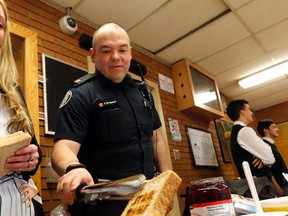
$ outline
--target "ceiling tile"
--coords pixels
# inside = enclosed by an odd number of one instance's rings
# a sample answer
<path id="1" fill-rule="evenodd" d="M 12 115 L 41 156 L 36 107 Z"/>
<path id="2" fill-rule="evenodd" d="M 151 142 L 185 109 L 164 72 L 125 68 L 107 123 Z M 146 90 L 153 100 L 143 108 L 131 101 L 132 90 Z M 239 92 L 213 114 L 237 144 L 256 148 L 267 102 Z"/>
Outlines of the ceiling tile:
<path id="1" fill-rule="evenodd" d="M 252 0 L 240 0 L 242 1 L 236 0 L 226 0 L 226 1 L 229 6 L 230 4 L 232 8 L 235 9 L 236 9 L 245 4 L 246 4 Z"/>
<path id="2" fill-rule="evenodd" d="M 175 62 L 183 58 L 188 57 L 191 61 L 195 62 L 200 60 L 217 52 L 249 36 L 248 31 L 243 27 L 232 13 L 230 13 L 219 19 L 215 21 L 206 27 L 195 32 L 188 37 L 180 41 L 176 44 L 164 50 L 157 55 L 162 58 L 167 59 L 171 62 Z M 177 53 L 177 55 L 174 54 Z"/>
<path id="3" fill-rule="evenodd" d="M 286 20 L 265 30 L 260 32 L 261 33 L 256 34 L 256 37 L 260 40 L 263 45 L 267 50 L 271 50 L 279 47 L 283 45 L 288 44 L 288 36 L 287 38 L 288 32 L 288 20 Z"/>
<path id="4" fill-rule="evenodd" d="M 268 96 L 261 98 L 254 98 L 256 99 L 250 102 L 249 103 L 250 107 L 254 109 L 252 110 L 257 110 L 272 106 L 276 104 L 279 104 L 288 101 L 288 90 L 284 90 L 286 91 L 279 91 L 275 94 L 272 94 Z"/>
<path id="5" fill-rule="evenodd" d="M 234 84 L 228 87 L 220 89 L 219 90 L 221 93 L 231 98 L 234 98 L 245 93 L 245 90 L 236 83 L 234 83 Z"/>
<path id="6" fill-rule="evenodd" d="M 238 96 L 237 95 L 238 99 L 240 97 L 247 99 L 248 101 L 258 99 L 264 98 L 271 95 L 276 94 L 280 91 L 284 91 L 288 90 L 288 79 L 284 76 L 274 79 L 274 80 L 258 86 L 253 87 L 250 91 L 249 88 L 245 93 Z"/>
<path id="7" fill-rule="evenodd" d="M 61 6 L 65 8 L 67 7 L 71 7 L 73 8 L 76 4 L 80 2 L 82 0 L 41 0 L 42 2 L 56 4 Z"/>
<path id="8" fill-rule="evenodd" d="M 270 67 L 273 63 L 274 65 L 273 60 L 270 56 L 265 54 L 266 55 L 259 56 L 255 58 L 233 68 L 227 71 L 217 74 L 215 77 L 219 87 L 219 89 L 226 88 L 232 85 L 237 84 L 238 80 L 239 80 L 254 73 L 264 69 L 265 68 Z"/>
<path id="9" fill-rule="evenodd" d="M 285 61 L 288 59 L 288 44 L 284 45 L 278 48 L 273 50 L 270 52 L 273 58 L 274 58 L 276 62 L 280 62 Z"/>
<path id="10" fill-rule="evenodd" d="M 127 0 L 123 1 L 107 0 L 85 0 L 75 8 L 75 12 L 82 15 L 82 17 L 86 18 L 96 24 L 101 25 L 108 22 L 114 22 L 121 25 L 125 29 L 129 29 L 137 23 L 144 19 L 147 15 L 152 13 L 168 1 L 168 0 L 147 1 L 137 0 Z"/>
<path id="11" fill-rule="evenodd" d="M 288 90 L 288 79 L 281 77 L 280 77 L 273 80 L 260 85 L 255 86 L 247 89 L 244 89 L 241 87 L 236 83 L 233 85 L 226 88 L 220 89 L 220 92 L 225 95 L 232 98 L 237 99 L 241 99 L 239 98 L 245 99 L 249 101 L 253 101 L 262 97 L 264 98 L 268 96 L 273 94 L 277 94 L 279 91 L 283 91 Z"/>
<path id="12" fill-rule="evenodd" d="M 221 13 L 228 9 L 226 5 L 220 0 L 200 0 L 178 0 L 176 1 L 171 1 L 158 11 L 156 12 L 140 23 L 128 32 L 133 42 L 141 46 L 150 51 L 155 52 L 170 43 L 185 35 Z"/>
<path id="13" fill-rule="evenodd" d="M 287 18 L 288 18 L 287 7 L 288 9 L 288 1 L 286 0 L 279 0 L 275 1 L 269 0 L 255 0 L 250 3 L 246 5 L 238 10 L 237 11 L 241 19 L 250 27 L 253 32 L 258 32 L 283 20 Z"/>
<path id="14" fill-rule="evenodd" d="M 198 65 L 206 70 L 212 74 L 216 75 L 217 74 L 230 69 L 246 62 L 258 56 L 260 56 L 264 54 L 264 53 L 260 46 L 250 37 L 250 38 L 246 39 L 215 54 L 199 62 L 197 62 Z"/>

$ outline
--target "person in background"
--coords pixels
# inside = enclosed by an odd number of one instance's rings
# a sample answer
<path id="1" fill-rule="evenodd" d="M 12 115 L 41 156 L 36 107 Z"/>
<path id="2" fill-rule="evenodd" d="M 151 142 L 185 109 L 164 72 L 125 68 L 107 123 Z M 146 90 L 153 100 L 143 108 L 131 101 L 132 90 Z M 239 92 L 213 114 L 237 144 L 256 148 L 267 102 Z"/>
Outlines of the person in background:
<path id="1" fill-rule="evenodd" d="M 97 179 L 105 179 L 114 180 L 124 178 L 138 174 L 143 174 L 150 180 L 154 175 L 154 163 L 159 164 L 160 173 L 169 169 L 167 150 L 160 131 L 161 123 L 157 112 L 153 104 L 153 99 L 146 87 L 131 78 L 128 72 L 132 56 L 129 36 L 123 28 L 113 23 L 107 23 L 102 26 L 94 33 L 90 55 L 96 66 L 96 72 L 89 79 L 75 83 L 75 87 L 69 90 L 63 100 L 58 111 L 55 135 L 55 143 L 52 154 L 52 166 L 60 176 L 57 187 L 57 191 L 64 205 L 68 205 L 72 215 L 83 215 L 120 216 L 128 201 L 98 201 L 90 205 L 85 205 L 81 207 L 74 200 L 74 193 L 77 187 L 83 183 L 90 185 L 97 182 Z M 171 204 L 167 211 L 170 211 L 173 205 Z"/>
<path id="2" fill-rule="evenodd" d="M 281 188 L 275 188 L 279 190 L 278 193 L 277 191 L 278 196 L 288 195 L 288 184 L 284 177 L 283 177 L 282 173 L 288 173 L 286 164 L 285 163 L 275 143 L 274 139 L 278 137 L 279 135 L 279 130 L 276 124 L 270 119 L 265 119 L 258 122 L 257 129 L 258 133 L 262 136 L 263 141 L 268 144 L 271 148 L 276 161 L 272 166 L 271 169 L 274 177 L 278 184 Z"/>
<path id="3" fill-rule="evenodd" d="M 0 0 L 0 73 L 0 137 L 19 131 L 27 132 L 33 137 L 31 143 L 33 143 L 16 151 L 14 155 L 7 157 L 5 167 L 11 170 L 11 174 L 3 176 L 0 176 L 0 215 L 30 216 L 35 215 L 44 215 L 41 197 L 39 195 L 38 190 L 30 176 L 35 174 L 41 161 L 41 151 L 35 137 L 32 123 L 30 119 L 23 95 L 17 82 L 18 72 L 17 74 L 16 64 L 13 57 L 8 22 L 8 17 L 6 5 L 4 1 Z"/>
<path id="4" fill-rule="evenodd" d="M 258 177 L 267 176 L 271 180 L 272 176 L 272 172 L 270 168 L 275 162 L 275 159 L 272 152 L 271 147 L 267 144 L 258 136 L 253 128 L 247 126 L 248 124 L 253 122 L 253 113 L 250 109 L 248 101 L 244 100 L 232 100 L 228 105 L 226 110 L 229 117 L 234 123 L 232 129 L 230 137 L 231 152 L 236 167 L 241 178 L 245 178 L 244 169 L 243 171 L 242 165 L 243 161 L 247 161 L 249 163 L 252 175 Z"/>

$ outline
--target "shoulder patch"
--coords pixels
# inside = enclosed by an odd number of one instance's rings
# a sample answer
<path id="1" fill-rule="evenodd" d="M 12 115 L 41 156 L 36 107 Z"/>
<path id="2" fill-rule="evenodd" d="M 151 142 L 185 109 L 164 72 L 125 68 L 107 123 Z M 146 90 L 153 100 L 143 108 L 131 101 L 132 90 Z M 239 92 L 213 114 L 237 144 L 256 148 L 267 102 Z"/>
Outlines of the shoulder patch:
<path id="1" fill-rule="evenodd" d="M 73 87 L 77 87 L 90 80 L 94 77 L 95 77 L 96 73 L 96 72 L 92 74 L 87 74 L 75 80 L 72 84 Z"/>
<path id="2" fill-rule="evenodd" d="M 61 103 L 59 108 L 61 108 L 67 104 L 70 100 L 72 97 L 72 92 L 73 91 L 69 90 L 64 97 Z"/>

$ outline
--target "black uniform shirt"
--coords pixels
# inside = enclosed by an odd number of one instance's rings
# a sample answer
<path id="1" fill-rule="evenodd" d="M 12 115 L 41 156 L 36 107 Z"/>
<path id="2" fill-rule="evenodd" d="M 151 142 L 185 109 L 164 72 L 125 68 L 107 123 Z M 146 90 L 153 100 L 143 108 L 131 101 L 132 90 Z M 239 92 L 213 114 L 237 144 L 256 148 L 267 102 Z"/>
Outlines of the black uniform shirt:
<path id="1" fill-rule="evenodd" d="M 55 135 L 55 141 L 61 139 L 67 139 L 75 141 L 82 144 L 78 155 L 79 161 L 87 166 L 89 171 L 94 178 L 118 179 L 141 173 L 145 174 L 147 178 L 152 178 L 154 170 L 153 167 L 153 144 L 151 138 L 154 130 L 162 126 L 156 110 L 147 105 L 145 100 L 134 80 L 128 74 L 121 83 L 117 84 L 109 80 L 100 73 L 96 71 L 96 75 L 92 79 L 81 85 L 68 91 L 58 111 Z"/>

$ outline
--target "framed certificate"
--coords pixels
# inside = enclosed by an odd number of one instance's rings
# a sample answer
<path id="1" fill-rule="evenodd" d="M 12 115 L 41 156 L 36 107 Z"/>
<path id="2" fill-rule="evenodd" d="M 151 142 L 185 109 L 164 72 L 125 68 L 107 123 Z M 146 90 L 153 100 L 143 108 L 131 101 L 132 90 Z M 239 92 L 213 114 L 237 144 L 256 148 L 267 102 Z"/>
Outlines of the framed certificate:
<path id="1" fill-rule="evenodd" d="M 186 128 L 187 134 L 189 141 L 190 147 L 193 157 L 194 164 L 197 166 L 210 167 L 219 167 L 218 161 L 217 158 L 211 133 L 207 131 L 187 126 L 185 126 Z"/>

